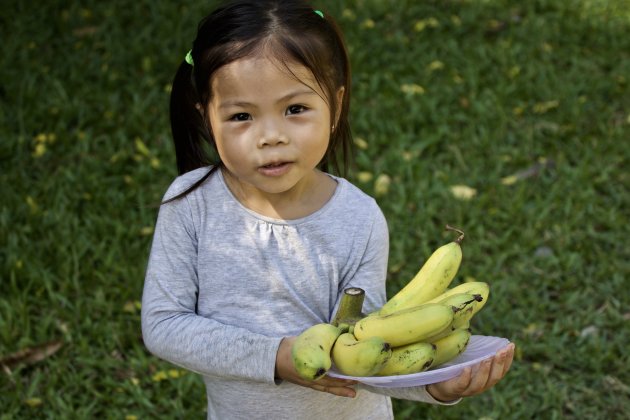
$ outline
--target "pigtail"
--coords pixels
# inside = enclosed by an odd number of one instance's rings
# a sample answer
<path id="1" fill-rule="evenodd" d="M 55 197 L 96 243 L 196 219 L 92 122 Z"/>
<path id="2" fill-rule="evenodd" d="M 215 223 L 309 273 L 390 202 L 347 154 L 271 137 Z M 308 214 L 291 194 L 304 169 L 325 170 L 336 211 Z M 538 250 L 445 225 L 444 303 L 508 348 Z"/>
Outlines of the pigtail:
<path id="1" fill-rule="evenodd" d="M 184 61 L 180 66 L 173 81 L 170 100 L 170 111 L 171 129 L 175 148 L 177 168 L 180 175 L 199 168 L 211 165 L 211 159 L 203 145 L 211 138 L 203 115 L 197 108 L 201 102 L 193 78 L 193 66 Z M 213 165 L 208 172 L 184 191 L 161 203 L 165 204 L 180 199 L 198 187 L 215 171 L 222 166 L 220 162 Z"/>
<path id="2" fill-rule="evenodd" d="M 170 112 L 171 128 L 175 149 L 177 166 L 179 175 L 210 164 L 210 158 L 204 146 L 209 136 L 207 127 L 202 114 L 197 108 L 201 102 L 193 78 L 193 66 L 183 61 L 178 70 L 173 81 L 170 102 Z"/>

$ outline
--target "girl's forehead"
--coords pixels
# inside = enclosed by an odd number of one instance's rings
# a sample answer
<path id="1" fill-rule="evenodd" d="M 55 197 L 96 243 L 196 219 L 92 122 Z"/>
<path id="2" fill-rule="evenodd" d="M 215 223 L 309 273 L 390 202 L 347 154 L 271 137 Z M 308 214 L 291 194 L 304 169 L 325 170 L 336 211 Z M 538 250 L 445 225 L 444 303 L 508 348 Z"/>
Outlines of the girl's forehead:
<path id="1" fill-rule="evenodd" d="M 284 61 L 280 59 L 271 57 L 254 55 L 236 60 L 225 65 L 218 69 L 213 75 L 211 81 L 212 90 L 219 88 L 223 85 L 228 84 L 240 84 L 242 85 L 250 83 L 260 84 L 269 83 L 284 84 L 288 85 L 293 84 L 301 84 L 310 87 L 311 89 L 319 91 L 318 85 L 311 70 L 296 61 Z"/>

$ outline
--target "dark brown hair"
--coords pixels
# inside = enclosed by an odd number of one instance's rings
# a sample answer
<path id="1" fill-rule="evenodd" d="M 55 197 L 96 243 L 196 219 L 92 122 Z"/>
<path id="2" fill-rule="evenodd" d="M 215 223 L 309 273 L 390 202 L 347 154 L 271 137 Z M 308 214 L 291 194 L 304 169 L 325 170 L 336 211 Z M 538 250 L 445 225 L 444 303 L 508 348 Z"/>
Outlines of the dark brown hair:
<path id="1" fill-rule="evenodd" d="M 219 68 L 234 61 L 263 51 L 270 52 L 282 63 L 296 62 L 309 69 L 324 92 L 331 111 L 331 122 L 338 115 L 328 148 L 319 166 L 324 170 L 344 175 L 351 155 L 352 137 L 348 119 L 350 99 L 350 72 L 348 55 L 341 32 L 331 17 L 327 15 L 321 16 L 306 1 L 292 0 L 242 0 L 228 2 L 214 11 L 200 22 L 191 52 L 194 66 L 182 61 L 174 79 L 171 92 L 170 111 L 171 127 L 175 147 L 178 173 L 182 174 L 211 164 L 213 169 L 185 191 L 167 202 L 183 197 L 203 183 L 213 171 L 222 166 L 209 124 L 197 108 L 199 104 L 204 108 L 212 98 L 211 78 Z M 345 88 L 342 103 L 336 104 L 336 93 L 341 87 Z"/>

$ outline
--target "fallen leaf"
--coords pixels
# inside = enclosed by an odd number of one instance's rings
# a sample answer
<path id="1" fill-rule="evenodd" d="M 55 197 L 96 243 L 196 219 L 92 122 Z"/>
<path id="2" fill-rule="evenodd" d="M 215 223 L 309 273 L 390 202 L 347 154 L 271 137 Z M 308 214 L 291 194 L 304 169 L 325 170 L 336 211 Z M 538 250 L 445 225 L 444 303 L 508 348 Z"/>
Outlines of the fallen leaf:
<path id="1" fill-rule="evenodd" d="M 362 171 L 358 173 L 357 177 L 359 181 L 359 182 L 364 183 L 370 182 L 373 178 L 373 174 L 370 172 L 366 171 Z"/>
<path id="2" fill-rule="evenodd" d="M 165 380 L 168 379 L 168 373 L 165 371 L 162 370 L 157 372 L 152 376 L 152 381 L 156 382 L 160 382 Z"/>
<path id="3" fill-rule="evenodd" d="M 168 372 L 168 376 L 171 378 L 178 378 L 182 376 L 186 373 L 186 371 L 175 369 L 170 369 Z"/>
<path id="4" fill-rule="evenodd" d="M 425 93 L 425 88 L 417 84 L 413 83 L 414 84 L 402 84 L 400 88 L 402 92 L 407 94 L 414 95 L 418 94 L 421 95 Z"/>
<path id="5" fill-rule="evenodd" d="M 443 69 L 445 65 L 444 64 L 442 61 L 438 60 L 433 60 L 428 66 L 428 70 L 432 72 L 433 71 L 439 70 Z"/>
<path id="6" fill-rule="evenodd" d="M 135 142 L 135 146 L 137 151 L 144 156 L 149 156 L 152 154 L 151 153 L 149 149 L 143 141 L 138 137 L 136 137 L 134 141 Z"/>
<path id="7" fill-rule="evenodd" d="M 98 27 L 94 26 L 85 26 L 87 27 L 82 27 L 74 29 L 73 31 L 73 35 L 77 37 L 82 37 L 94 35 L 98 30 Z"/>
<path id="8" fill-rule="evenodd" d="M 29 398 L 25 400 L 24 401 L 25 404 L 31 407 L 37 407 L 41 405 L 42 405 L 42 401 L 40 398 L 34 397 L 33 398 Z"/>
<path id="9" fill-rule="evenodd" d="M 54 341 L 49 342 L 33 347 L 29 347 L 16 352 L 0 359 L 0 365 L 5 366 L 10 369 L 22 364 L 32 365 L 49 357 L 58 351 L 62 347 L 62 343 L 59 339 Z"/>
<path id="10" fill-rule="evenodd" d="M 477 189 L 464 185 L 454 185 L 450 187 L 451 194 L 456 198 L 460 200 L 467 201 L 471 199 L 477 195 Z"/>
<path id="11" fill-rule="evenodd" d="M 374 183 L 374 187 L 375 193 L 378 196 L 382 196 L 386 194 L 389 190 L 389 188 L 391 184 L 391 178 L 386 174 L 380 174 L 376 179 Z"/>
<path id="12" fill-rule="evenodd" d="M 354 142 L 354 143 L 358 149 L 364 150 L 368 149 L 369 145 L 367 141 L 365 139 L 358 137 L 353 140 Z"/>
<path id="13" fill-rule="evenodd" d="M 537 114 L 543 114 L 549 111 L 558 107 L 560 103 L 558 100 L 549 100 L 551 101 L 539 102 L 534 104 L 532 108 L 534 113 Z"/>
<path id="14" fill-rule="evenodd" d="M 619 393 L 619 392 L 623 393 L 630 394 L 630 386 L 626 384 L 619 379 L 615 377 L 610 375 L 606 375 L 603 379 L 604 385 L 612 391 Z"/>
<path id="15" fill-rule="evenodd" d="M 580 335 L 581 338 L 585 338 L 591 336 L 597 335 L 598 331 L 599 331 L 598 327 L 594 326 L 595 325 L 590 325 L 581 330 Z"/>
<path id="16" fill-rule="evenodd" d="M 531 323 L 521 331 L 526 335 L 534 338 L 538 338 L 544 334 L 544 328 L 539 325 L 535 323 Z"/>

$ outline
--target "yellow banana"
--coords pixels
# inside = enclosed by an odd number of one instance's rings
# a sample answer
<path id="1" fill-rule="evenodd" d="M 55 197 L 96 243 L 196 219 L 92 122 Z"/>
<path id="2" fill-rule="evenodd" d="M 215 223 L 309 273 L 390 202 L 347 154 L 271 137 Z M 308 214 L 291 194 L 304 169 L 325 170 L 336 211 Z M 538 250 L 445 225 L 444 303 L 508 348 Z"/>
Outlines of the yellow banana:
<path id="1" fill-rule="evenodd" d="M 467 283 L 463 283 L 452 288 L 430 300 L 428 303 L 432 303 L 443 302 L 447 299 L 455 295 L 463 293 L 468 293 L 481 296 L 481 300 L 474 303 L 471 311 L 464 314 L 460 314 L 459 319 L 453 323 L 453 328 L 468 328 L 470 324 L 470 321 L 475 314 L 481 310 L 488 300 L 488 296 L 490 295 L 490 287 L 487 283 L 480 281 L 472 281 Z"/>
<path id="2" fill-rule="evenodd" d="M 432 343 L 419 342 L 404 346 L 393 348 L 391 356 L 377 375 L 380 376 L 386 376 L 410 374 L 416 373 L 424 371 L 430 367 L 435 356 L 435 347 Z"/>
<path id="3" fill-rule="evenodd" d="M 434 360 L 430 368 L 434 368 L 448 362 L 463 353 L 468 344 L 471 334 L 470 330 L 464 329 L 457 329 L 450 334 L 434 342 L 436 349 Z"/>
<path id="4" fill-rule="evenodd" d="M 343 330 L 328 323 L 321 323 L 310 327 L 300 334 L 293 343 L 292 350 L 292 357 L 295 368 L 298 373 L 303 379 L 310 380 L 317 380 L 326 374 L 331 366 L 331 351 L 335 342 Z"/>
<path id="5" fill-rule="evenodd" d="M 454 313 L 454 318 L 451 327 L 453 329 L 459 328 L 469 322 L 473 315 L 474 310 L 477 304 L 480 304 L 483 300 L 482 296 L 478 294 L 463 293 L 459 293 L 448 297 L 437 303 L 453 307 Z"/>
<path id="6" fill-rule="evenodd" d="M 349 333 L 344 333 L 339 336 L 332 349 L 332 359 L 337 370 L 345 375 L 361 377 L 364 376 L 373 376 L 381 369 L 386 361 L 391 357 L 392 351 L 389 344 L 379 337 L 372 337 L 362 341 L 357 341 L 353 334 Z"/>
<path id="7" fill-rule="evenodd" d="M 470 330 L 470 320 L 465 319 L 458 322 L 456 327 L 454 321 L 450 326 L 440 333 L 436 335 L 423 340 L 424 342 L 433 343 L 442 338 L 443 338 L 452 333 L 457 329 Z"/>
<path id="8" fill-rule="evenodd" d="M 370 337 L 380 337 L 394 347 L 401 346 L 421 341 L 438 334 L 450 326 L 453 320 L 454 314 L 454 308 L 440 304 L 434 303 L 419 306 L 399 311 L 392 314 L 382 316 L 378 315 L 371 315 L 361 319 L 355 324 L 354 335 L 359 340 L 364 340 Z"/>
<path id="9" fill-rule="evenodd" d="M 378 313 L 380 315 L 387 315 L 398 311 L 404 309 L 422 304 L 444 292 L 450 284 L 458 271 L 462 260 L 461 242 L 465 235 L 460 231 L 447 225 L 447 229 L 456 230 L 462 234 L 454 241 L 438 248 L 423 265 L 414 278 L 395 295 L 385 303 Z"/>
<path id="10" fill-rule="evenodd" d="M 427 303 L 436 303 L 449 297 L 455 295 L 459 293 L 469 293 L 473 295 L 480 295 L 483 299 L 482 307 L 486 302 L 490 293 L 490 287 L 487 282 L 479 281 L 470 281 L 465 283 L 460 284 L 445 291 L 441 295 L 437 296 L 432 299 L 428 300 Z M 482 308 L 478 308 L 477 311 Z"/>

